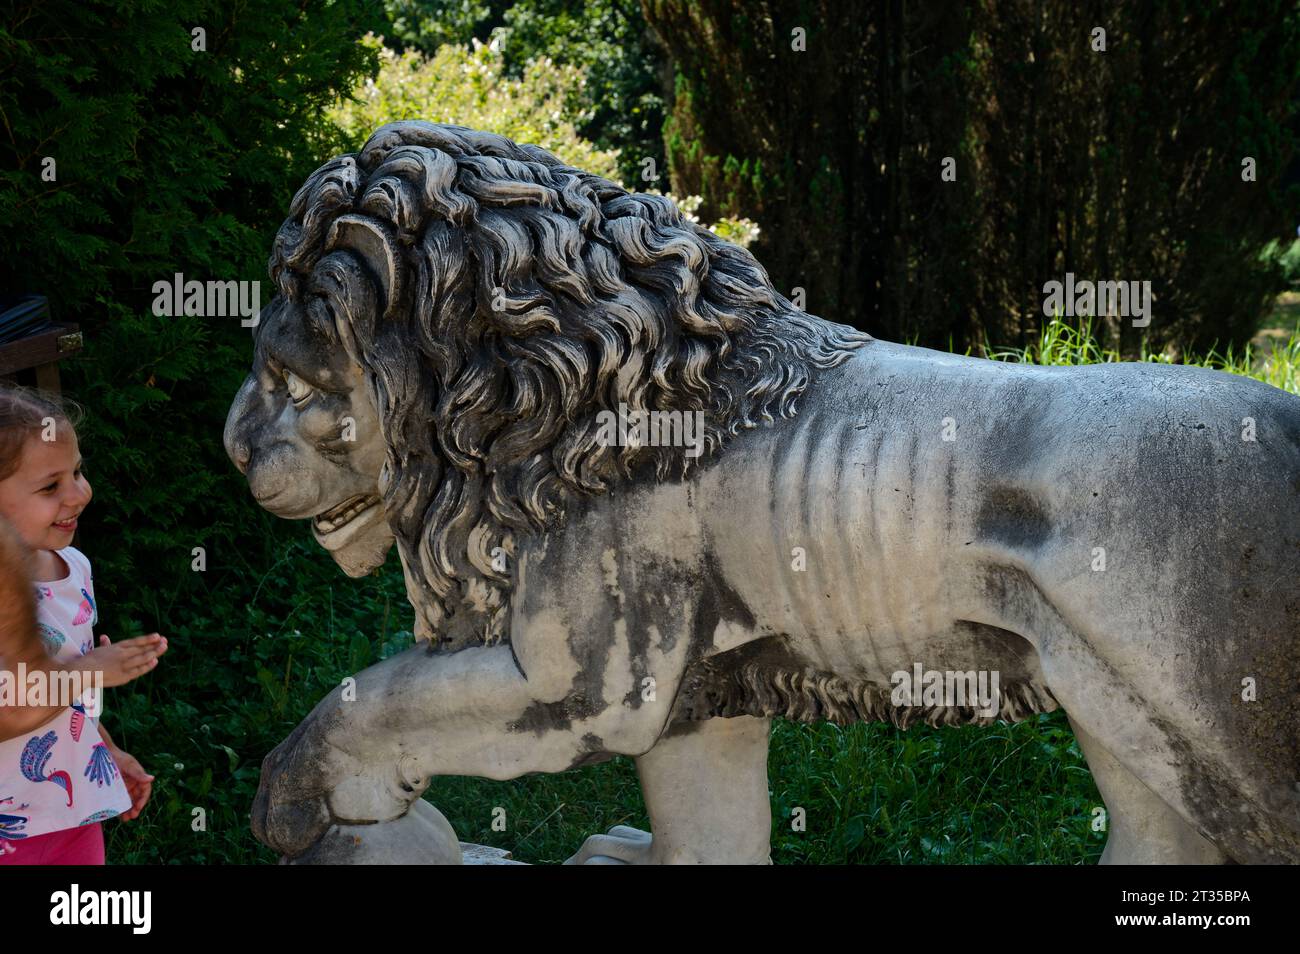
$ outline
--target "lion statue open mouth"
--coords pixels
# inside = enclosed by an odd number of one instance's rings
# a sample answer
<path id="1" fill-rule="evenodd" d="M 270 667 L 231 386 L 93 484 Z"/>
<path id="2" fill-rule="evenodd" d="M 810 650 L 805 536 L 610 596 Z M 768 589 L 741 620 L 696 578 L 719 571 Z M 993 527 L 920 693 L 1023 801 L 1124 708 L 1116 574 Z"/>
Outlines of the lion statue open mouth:
<path id="1" fill-rule="evenodd" d="M 564 164 L 542 148 L 459 126 L 404 121 L 380 128 L 359 152 L 323 164 L 295 196 L 270 258 L 278 295 L 260 316 L 253 368 L 231 407 L 224 442 L 259 504 L 288 519 L 311 519 L 314 536 L 352 576 L 374 570 L 396 543 L 421 645 L 356 675 L 355 702 L 334 691 L 266 760 L 253 818 L 256 835 L 288 856 L 302 856 L 331 826 L 399 820 L 436 774 L 507 778 L 561 770 L 621 754 L 636 757 L 654 833 L 620 829 L 588 839 L 575 861 L 766 861 L 770 826 L 766 771 L 769 718 L 984 724 L 1064 707 L 1108 806 L 1107 862 L 1300 861 L 1300 698 L 1300 399 L 1258 382 L 1200 369 L 1139 363 L 1055 369 L 1003 364 L 888 343 L 795 309 L 749 253 L 688 222 L 667 197 L 638 194 Z"/>

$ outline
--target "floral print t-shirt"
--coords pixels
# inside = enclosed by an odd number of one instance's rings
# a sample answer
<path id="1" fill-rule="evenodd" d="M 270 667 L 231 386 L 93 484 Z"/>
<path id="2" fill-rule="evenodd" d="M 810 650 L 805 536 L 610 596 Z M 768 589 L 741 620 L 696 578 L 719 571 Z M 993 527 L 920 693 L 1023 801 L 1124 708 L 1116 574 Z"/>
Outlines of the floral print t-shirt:
<path id="1" fill-rule="evenodd" d="M 26 734 L 0 742 L 0 852 L 21 851 L 22 839 L 94 823 L 122 813 L 131 807 L 130 796 L 98 729 L 98 720 L 85 711 L 94 704 L 85 693 L 80 700 L 38 728 Z M 51 659 L 66 663 L 90 652 L 94 644 L 93 627 L 97 619 L 89 560 L 73 546 L 55 551 L 70 568 L 65 579 L 36 583 L 38 631 Z"/>

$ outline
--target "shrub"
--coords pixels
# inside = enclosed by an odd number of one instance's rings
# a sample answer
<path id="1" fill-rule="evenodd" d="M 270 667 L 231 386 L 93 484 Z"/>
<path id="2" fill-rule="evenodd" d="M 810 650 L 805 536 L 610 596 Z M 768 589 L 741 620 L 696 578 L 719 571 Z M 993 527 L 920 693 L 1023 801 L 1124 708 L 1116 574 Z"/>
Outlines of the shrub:
<path id="1" fill-rule="evenodd" d="M 525 63 L 520 80 L 510 78 L 504 54 L 474 38 L 467 46 L 443 45 L 429 58 L 412 49 L 400 53 L 384 46 L 381 39 L 371 36 L 365 42 L 380 56 L 379 72 L 329 109 L 326 116 L 340 128 L 353 149 L 358 149 L 375 129 L 386 123 L 410 118 L 463 125 L 498 133 L 516 141 L 541 144 L 567 164 L 615 181 L 620 179 L 619 157 L 616 151 L 601 150 L 579 135 L 576 128 L 584 114 L 570 112 L 574 102 L 568 91 L 583 88 L 587 82 L 585 68 L 558 64 L 543 56 Z M 758 236 L 758 226 L 746 218 L 732 214 L 707 227 L 735 243 L 746 246 Z M 698 197 L 674 198 L 689 220 L 697 222 Z"/>

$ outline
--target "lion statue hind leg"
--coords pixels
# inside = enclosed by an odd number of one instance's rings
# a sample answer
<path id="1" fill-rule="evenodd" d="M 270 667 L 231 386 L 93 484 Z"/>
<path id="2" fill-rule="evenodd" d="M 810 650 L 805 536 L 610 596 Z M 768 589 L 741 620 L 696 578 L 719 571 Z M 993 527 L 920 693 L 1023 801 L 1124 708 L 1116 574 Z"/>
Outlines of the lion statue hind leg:
<path id="1" fill-rule="evenodd" d="M 1071 719 L 1072 728 L 1105 804 L 1107 838 L 1100 864 L 1223 864 L 1231 861 L 1224 852 L 1200 833 L 1113 756 L 1092 736 Z"/>
<path id="2" fill-rule="evenodd" d="M 771 813 L 767 772 L 770 719 L 751 716 L 673 723 L 652 749 L 635 760 L 653 834 L 618 825 L 605 834 L 590 836 L 567 864 L 770 864 Z"/>

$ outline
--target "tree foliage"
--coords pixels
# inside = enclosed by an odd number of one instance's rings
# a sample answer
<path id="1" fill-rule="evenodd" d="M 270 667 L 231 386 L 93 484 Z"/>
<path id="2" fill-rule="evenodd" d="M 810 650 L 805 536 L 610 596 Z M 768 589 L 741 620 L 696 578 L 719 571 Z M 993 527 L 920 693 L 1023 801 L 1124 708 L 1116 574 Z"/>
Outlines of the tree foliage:
<path id="1" fill-rule="evenodd" d="M 443 45 L 429 58 L 412 49 L 401 53 L 381 46 L 373 36 L 367 42 L 379 51 L 380 71 L 353 92 L 353 96 L 328 110 L 326 115 L 344 131 L 352 149 L 359 149 L 371 132 L 385 123 L 405 119 L 418 119 L 469 126 L 505 135 L 517 141 L 541 144 L 569 164 L 609 178 L 618 179 L 617 153 L 598 148 L 578 134 L 574 126 L 584 115 L 568 113 L 570 90 L 584 86 L 585 74 L 579 66 L 557 64 L 543 57 L 528 61 L 519 79 L 512 79 L 507 72 L 503 54 L 476 39 L 466 46 Z"/>
<path id="2" fill-rule="evenodd" d="M 306 175 L 342 144 L 340 135 L 321 113 L 374 65 L 374 53 L 357 43 L 360 34 L 377 24 L 378 6 L 253 0 L 234 6 L 212 0 L 45 1 L 8 6 L 0 30 L 0 289 L 48 295 L 55 319 L 80 323 L 86 350 L 63 368 L 65 390 L 88 406 L 81 447 L 97 498 L 82 524 L 106 598 L 108 625 L 123 626 L 128 618 L 159 626 L 158 609 L 181 594 L 204 600 L 203 574 L 191 572 L 191 549 L 204 545 L 215 563 L 232 560 L 253 541 L 245 488 L 220 446 L 225 413 L 250 360 L 251 336 L 236 318 L 165 317 L 152 314 L 153 284 L 180 272 L 188 279 L 261 281 L 264 301 L 269 298 L 266 252 L 293 193 Z M 54 160 L 54 179 L 43 177 L 46 156 Z"/>
<path id="3" fill-rule="evenodd" d="M 887 337 L 939 345 L 985 340 L 1026 343 L 1042 322 L 1043 284 L 1069 271 L 1084 279 L 1151 280 L 1155 304 L 1149 339 L 1202 349 L 1247 339 L 1280 280 L 1276 257 L 1258 254 L 1270 240 L 1292 234 L 1300 201 L 1282 182 L 1294 149 L 1295 94 L 1300 70 L 1300 18 L 1294 4 L 1276 0 L 1250 4 L 1197 0 L 1099 10 L 1058 0 L 861 6 L 818 0 L 644 0 L 645 15 L 671 52 L 676 67 L 676 97 L 664 137 L 674 190 L 703 195 L 705 216 L 742 211 L 764 227 L 755 251 L 782 288 L 805 287 L 809 310 Z M 1114 320 L 1108 330 L 1132 354 L 1140 331 Z M 956 182 L 940 180 L 944 157 L 955 160 Z M 1242 181 L 1243 157 L 1255 159 L 1256 182 Z M 1105 29 L 1105 52 L 1095 49 L 1096 27 Z"/>
<path id="4" fill-rule="evenodd" d="M 397 49 L 414 48 L 432 58 L 443 44 L 468 46 L 474 38 L 502 52 L 508 77 L 521 80 L 529 62 L 543 57 L 559 65 L 581 67 L 587 81 L 570 89 L 565 112 L 577 118 L 577 132 L 604 151 L 620 153 L 620 179 L 643 188 L 654 185 L 641 177 L 643 159 L 653 159 L 658 170 L 665 168 L 662 135 L 665 99 L 670 83 L 666 54 L 646 24 L 637 0 L 384 0 L 392 25 L 386 40 Z M 667 188 L 666 176 L 658 188 Z"/>
<path id="5" fill-rule="evenodd" d="M 382 124 L 407 118 L 464 125 L 504 135 L 516 141 L 542 145 L 566 163 L 619 182 L 624 168 L 618 150 L 603 150 L 581 136 L 576 129 L 586 116 L 581 99 L 570 94 L 587 86 L 587 68 L 537 56 L 524 63 L 518 79 L 511 78 L 508 58 L 497 43 L 485 44 L 474 38 L 466 45 L 446 44 L 427 57 L 413 48 L 400 52 L 382 46 L 381 39 L 371 36 L 364 41 L 379 52 L 380 70 L 325 113 L 342 130 L 353 149 L 359 149 L 369 135 Z M 759 234 L 756 224 L 742 216 L 730 215 L 707 226 L 721 236 L 745 247 Z M 689 220 L 699 223 L 696 211 L 702 200 L 697 196 L 671 196 Z M 627 186 L 633 190 L 646 183 L 634 178 Z"/>

